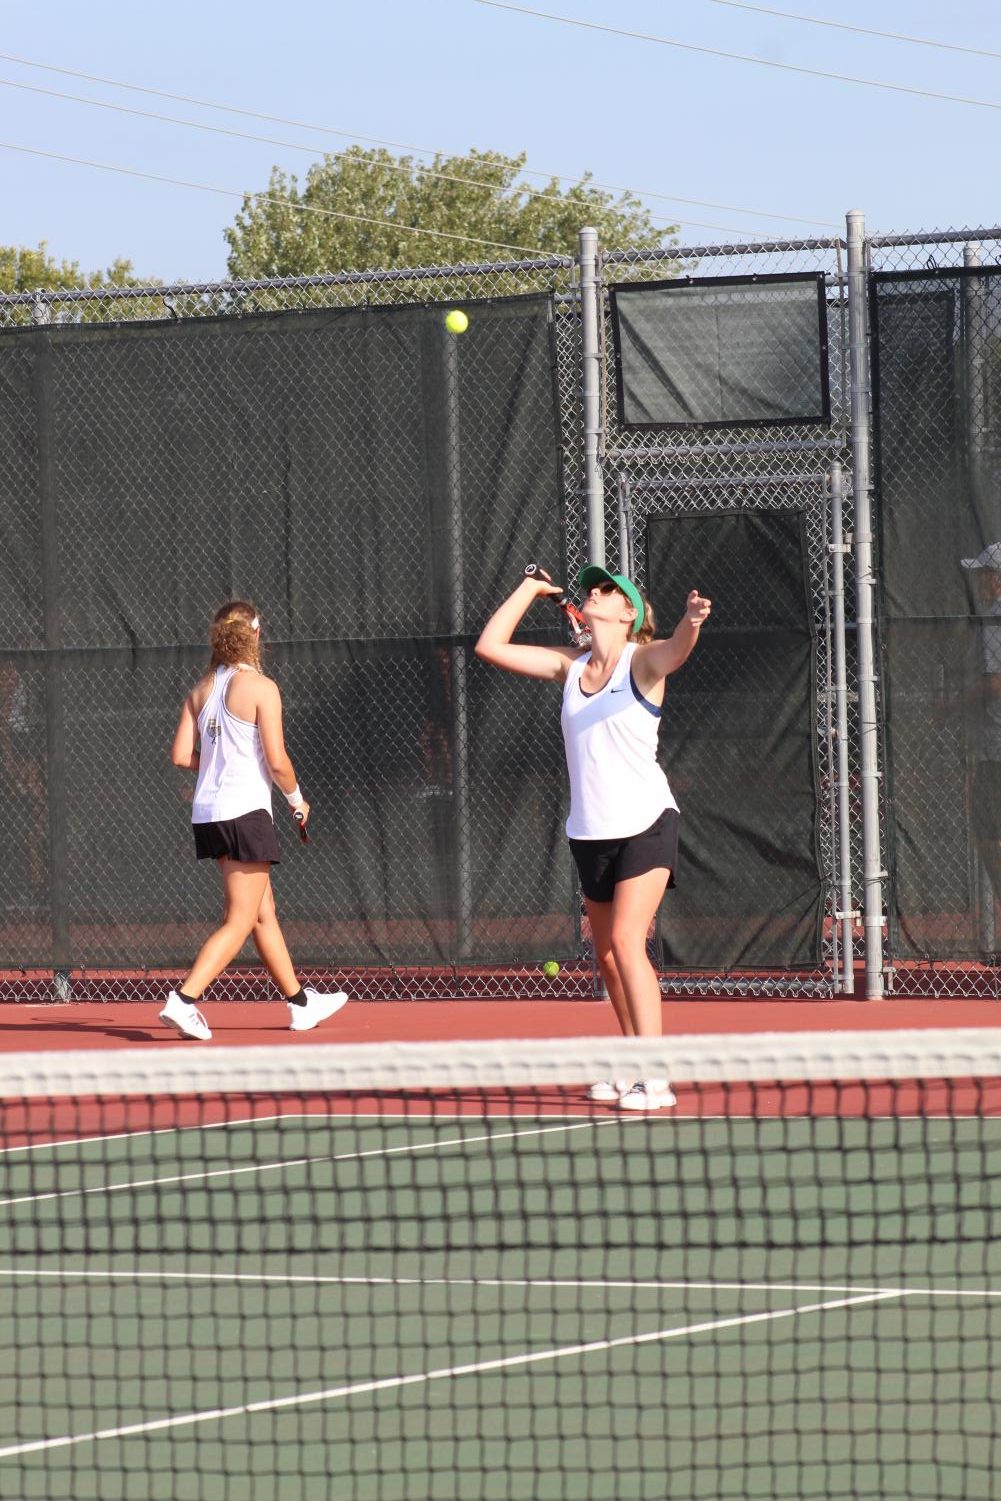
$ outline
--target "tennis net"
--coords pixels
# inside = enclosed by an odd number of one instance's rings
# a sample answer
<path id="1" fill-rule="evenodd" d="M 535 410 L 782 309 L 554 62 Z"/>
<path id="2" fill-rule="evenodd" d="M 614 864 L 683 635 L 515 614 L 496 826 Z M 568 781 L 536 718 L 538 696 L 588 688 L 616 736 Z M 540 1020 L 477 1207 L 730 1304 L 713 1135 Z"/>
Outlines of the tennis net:
<path id="1" fill-rule="evenodd" d="M 431 1044 L 133 1049 L 0 1058 L 0 1499 L 311 1501 L 525 1501 L 777 1497 L 987 1498 L 995 1494 L 1001 1434 L 1001 1032 L 904 1032 Z M 592 1081 L 671 1076 L 675 1109 L 636 1114 L 587 1098 Z"/>

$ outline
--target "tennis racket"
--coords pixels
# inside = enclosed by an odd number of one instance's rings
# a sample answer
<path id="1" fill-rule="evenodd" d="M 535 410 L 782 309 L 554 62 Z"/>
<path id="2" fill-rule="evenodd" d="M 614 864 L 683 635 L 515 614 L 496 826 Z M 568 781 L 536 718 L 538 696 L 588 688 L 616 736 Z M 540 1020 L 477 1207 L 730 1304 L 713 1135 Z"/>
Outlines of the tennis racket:
<path id="1" fill-rule="evenodd" d="M 580 647 L 590 646 L 591 642 L 590 628 L 580 610 L 572 604 L 565 590 L 559 595 L 548 596 L 564 615 L 575 646 Z M 526 565 L 524 572 L 526 577 L 536 577 L 547 583 L 553 583 L 552 577 L 538 564 L 533 562 Z"/>
<path id="2" fill-rule="evenodd" d="M 307 830 L 303 814 L 301 810 L 296 810 L 293 814 L 293 819 L 298 826 L 300 840 L 303 844 L 307 844 L 311 841 Z"/>

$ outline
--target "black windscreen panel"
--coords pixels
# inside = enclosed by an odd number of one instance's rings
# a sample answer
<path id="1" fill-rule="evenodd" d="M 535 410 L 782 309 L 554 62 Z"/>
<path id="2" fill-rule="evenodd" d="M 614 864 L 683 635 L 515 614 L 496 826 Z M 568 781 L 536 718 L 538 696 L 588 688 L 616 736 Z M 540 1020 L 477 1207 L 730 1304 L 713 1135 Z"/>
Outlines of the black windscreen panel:
<path id="1" fill-rule="evenodd" d="M 620 284 L 611 288 L 619 421 L 625 428 L 659 428 L 695 425 L 716 427 L 800 423 L 830 423 L 825 277 L 811 273 L 806 275 L 674 280 L 647 284 Z"/>
<path id="2" fill-rule="evenodd" d="M 893 956 L 902 959 L 998 962 L 1001 936 L 1001 267 L 876 274 L 871 285 L 882 661 L 890 873 L 888 912 Z"/>
<path id="3" fill-rule="evenodd" d="M 815 724 L 815 644 L 809 598 L 803 517 L 793 512 L 653 517 L 647 527 L 648 590 L 663 632 L 669 634 L 693 586 L 713 599 L 713 615 L 688 663 L 668 680 L 661 731 L 661 758 L 681 809 L 681 840 L 676 889 L 669 890 L 658 923 L 660 959 L 665 968 L 802 968 L 819 963 L 824 895 L 816 828 L 818 803 Z"/>
<path id="4" fill-rule="evenodd" d="M 274 884 L 300 964 L 528 962 L 575 950 L 579 910 L 563 834 L 565 768 L 553 688 L 489 670 L 471 651 L 482 624 L 532 557 L 560 560 L 563 534 L 550 298 L 538 296 L 479 303 L 461 340 L 446 332 L 440 307 L 378 307 L 143 324 L 56 326 L 0 333 L 0 841 L 1 958 L 4 964 L 105 968 L 182 965 L 196 952 L 218 900 L 214 870 L 196 867 L 190 833 L 192 778 L 167 764 L 177 709 L 205 666 L 208 619 L 223 599 L 248 595 L 260 609 L 268 667 L 282 687 L 289 748 L 313 806 L 311 848 L 302 851 L 281 823 L 283 861 Z M 562 638 L 555 613 L 539 609 L 527 629 L 554 645 Z"/>

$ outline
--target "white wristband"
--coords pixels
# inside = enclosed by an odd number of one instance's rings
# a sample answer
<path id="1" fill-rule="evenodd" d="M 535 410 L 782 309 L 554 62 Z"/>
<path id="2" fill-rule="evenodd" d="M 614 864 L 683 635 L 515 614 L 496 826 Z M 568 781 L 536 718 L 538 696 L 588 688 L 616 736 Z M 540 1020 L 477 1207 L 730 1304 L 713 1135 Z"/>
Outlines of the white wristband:
<path id="1" fill-rule="evenodd" d="M 298 785 L 298 783 L 292 792 L 284 794 L 287 802 L 293 809 L 298 808 L 303 804 L 304 798 Z"/>

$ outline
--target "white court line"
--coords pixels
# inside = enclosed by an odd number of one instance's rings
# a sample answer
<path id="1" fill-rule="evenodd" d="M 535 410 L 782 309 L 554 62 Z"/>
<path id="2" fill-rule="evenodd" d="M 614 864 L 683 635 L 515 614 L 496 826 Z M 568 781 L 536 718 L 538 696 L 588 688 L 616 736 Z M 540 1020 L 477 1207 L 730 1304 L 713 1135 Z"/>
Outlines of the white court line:
<path id="1" fill-rule="evenodd" d="M 285 1170 L 312 1164 L 359 1160 L 371 1157 L 380 1157 L 531 1136 L 587 1129 L 594 1129 L 613 1124 L 625 1124 L 617 1117 L 581 1120 L 571 1124 L 506 1132 L 488 1132 L 484 1134 L 354 1152 L 300 1158 L 263 1164 L 251 1164 L 240 1167 L 228 1167 L 140 1180 L 131 1180 L 118 1184 L 103 1184 L 90 1187 L 59 1190 L 0 1199 L 0 1206 L 14 1206 L 51 1200 L 164 1186 L 172 1184 Z M 646 1118 L 641 1115 L 632 1118 L 637 1122 Z"/>
<path id="2" fill-rule="evenodd" d="M 297 1120 L 327 1124 L 363 1120 L 376 1120 L 389 1124 L 399 1121 L 411 1124 L 424 1121 L 462 1120 L 478 1117 L 476 1112 L 440 1111 L 432 1109 L 426 1113 L 373 1111 L 357 1112 L 291 1112 L 272 1115 L 106 1134 L 94 1136 L 65 1138 L 52 1142 L 25 1143 L 15 1146 L 0 1147 L 0 1156 L 15 1153 L 136 1139 L 155 1136 Z M 955 1122 L 976 1119 L 982 1124 L 997 1117 L 942 1113 L 842 1116 L 819 1114 L 788 1116 L 771 1115 L 645 1112 L 635 1117 L 667 1126 L 708 1122 L 760 1122 L 780 1119 L 812 1121 L 838 1119 L 889 1122 Z M 538 1120 L 563 1120 L 565 1113 L 525 1112 Z M 482 1115 L 484 1119 L 511 1119 L 511 1111 L 506 1109 Z"/>
<path id="3" fill-rule="evenodd" d="M 271 1123 L 278 1121 L 307 1121 L 330 1125 L 342 1125 L 347 1122 L 374 1120 L 390 1125 L 396 1122 L 410 1124 L 450 1120 L 483 1119 L 512 1119 L 510 1111 L 498 1112 L 494 1115 L 460 1111 L 396 1112 L 377 1111 L 316 1112 L 300 1111 L 261 1116 L 97 1135 L 0 1147 L 0 1156 L 14 1153 L 137 1139 L 148 1137 Z M 531 1118 L 537 1120 L 565 1120 L 566 1112 L 531 1112 Z"/>
<path id="4" fill-rule="evenodd" d="M 212 1282 L 223 1283 L 324 1286 L 517 1288 L 531 1290 L 567 1289 L 609 1291 L 683 1291 L 847 1294 L 851 1296 L 1001 1298 L 1001 1290 L 987 1287 L 965 1288 L 954 1286 L 878 1286 L 850 1284 L 795 1282 L 693 1281 L 606 1279 L 486 1278 L 480 1277 L 396 1277 L 214 1272 L 127 1269 L 39 1268 L 0 1267 L 0 1277 L 10 1277 L 93 1280 Z"/>
<path id="5" fill-rule="evenodd" d="M 636 1335 L 572 1345 L 428 1371 L 342 1385 L 317 1391 L 153 1420 L 85 1433 L 34 1441 L 0 1448 L 0 1460 L 18 1455 L 113 1438 L 122 1438 L 267 1411 L 274 1411 L 376 1391 L 393 1389 L 553 1360 L 605 1350 L 679 1338 L 730 1328 L 879 1301 L 899 1294 L 880 1292 L 767 1312 L 713 1320 Z"/>

